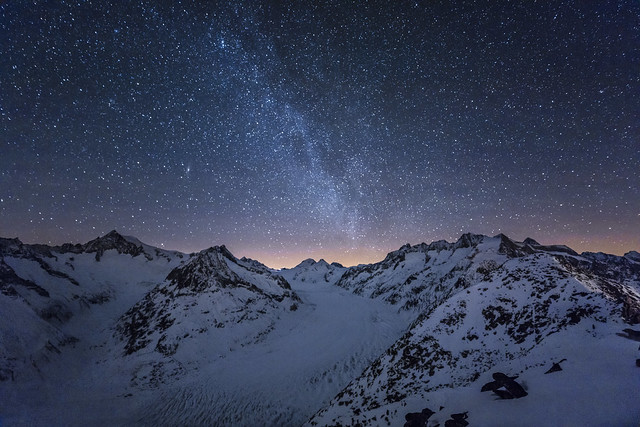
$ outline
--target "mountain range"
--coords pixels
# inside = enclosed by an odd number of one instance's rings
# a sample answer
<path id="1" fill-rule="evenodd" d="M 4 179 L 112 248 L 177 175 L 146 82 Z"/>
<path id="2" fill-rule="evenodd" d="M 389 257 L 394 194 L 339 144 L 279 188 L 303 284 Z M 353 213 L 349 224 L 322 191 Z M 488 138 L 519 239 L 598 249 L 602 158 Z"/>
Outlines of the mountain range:
<path id="1" fill-rule="evenodd" d="M 223 245 L 188 254 L 156 248 L 114 231 L 86 243 L 55 246 L 23 244 L 19 239 L 0 239 L 0 425 L 388 425 L 392 426 L 597 425 L 636 425 L 640 424 L 640 253 L 634 251 L 621 256 L 587 252 L 579 254 L 564 245 L 545 246 L 529 238 L 519 243 L 505 236 L 462 235 L 457 241 L 402 246 L 377 263 L 351 267 L 309 259 L 290 269 L 275 270 L 249 258 L 238 259 Z"/>

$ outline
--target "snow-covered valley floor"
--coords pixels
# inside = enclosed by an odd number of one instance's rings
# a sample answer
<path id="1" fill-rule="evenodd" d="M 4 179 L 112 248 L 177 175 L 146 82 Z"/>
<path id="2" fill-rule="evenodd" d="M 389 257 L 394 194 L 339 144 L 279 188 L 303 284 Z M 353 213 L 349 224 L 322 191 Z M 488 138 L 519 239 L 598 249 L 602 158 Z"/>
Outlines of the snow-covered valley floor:
<path id="1" fill-rule="evenodd" d="M 98 324 L 89 325 L 74 348 L 65 348 L 59 358 L 42 368 L 42 377 L 13 389 L 2 409 L 6 425 L 27 424 L 106 425 L 118 424 L 243 425 L 300 425 L 325 404 L 376 357 L 401 336 L 413 318 L 411 314 L 397 311 L 397 307 L 356 295 L 326 283 L 305 284 L 292 281 L 291 285 L 302 300 L 299 309 L 283 314 L 271 332 L 260 342 L 221 348 L 201 339 L 190 341 L 180 354 L 188 356 L 158 365 L 158 353 L 149 352 L 137 358 L 122 357 L 100 343 L 108 342 L 112 332 L 109 326 L 118 318 L 105 313 L 97 317 L 105 323 L 101 329 Z M 168 374 L 158 388 L 142 380 L 136 387 L 131 383 L 132 373 L 144 380 L 152 378 L 159 371 Z M 97 309 L 107 309 L 108 304 Z"/>

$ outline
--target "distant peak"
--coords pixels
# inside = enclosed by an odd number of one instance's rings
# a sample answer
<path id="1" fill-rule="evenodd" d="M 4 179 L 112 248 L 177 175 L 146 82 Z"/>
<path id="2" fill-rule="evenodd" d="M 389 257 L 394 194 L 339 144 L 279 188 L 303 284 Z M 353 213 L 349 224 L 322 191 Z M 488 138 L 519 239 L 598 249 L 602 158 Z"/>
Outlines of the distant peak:
<path id="1" fill-rule="evenodd" d="M 307 258 L 298 264 L 297 267 L 302 267 L 311 266 L 315 264 L 316 264 L 316 262 L 315 260 L 311 258 Z"/>
<path id="2" fill-rule="evenodd" d="M 499 234 L 493 237 L 495 238 L 499 238 L 500 239 L 502 243 L 508 242 L 509 243 L 515 243 L 513 240 L 504 234 L 502 233 Z"/>
<path id="3" fill-rule="evenodd" d="M 640 253 L 636 251 L 630 251 L 624 254 L 625 259 L 626 258 L 637 262 L 640 262 Z"/>
<path id="4" fill-rule="evenodd" d="M 437 251 L 446 250 L 451 248 L 452 244 L 450 243 L 445 240 L 441 239 L 430 243 L 430 244 L 426 245 L 425 251 L 429 251 L 433 250 Z"/>
<path id="5" fill-rule="evenodd" d="M 136 239 L 131 240 L 124 237 L 115 230 L 113 230 L 105 235 L 90 241 L 78 248 L 74 248 L 73 246 L 63 246 L 63 250 L 67 250 L 74 252 L 79 249 L 89 253 L 96 252 L 96 261 L 100 260 L 105 251 L 114 249 L 121 253 L 131 254 L 134 257 L 144 253 L 147 259 L 152 259 L 150 255 L 144 252 L 144 249 L 141 243 Z"/>
<path id="6" fill-rule="evenodd" d="M 86 245 L 106 244 L 111 242 L 127 241 L 124 237 L 115 230 L 111 230 L 111 231 L 104 235 L 96 238 L 90 241 Z"/>
<path id="7" fill-rule="evenodd" d="M 124 236 L 119 233 L 115 230 L 111 230 L 106 234 L 102 236 L 97 237 L 96 239 L 92 240 L 92 242 L 107 241 L 121 241 L 126 240 Z"/>
<path id="8" fill-rule="evenodd" d="M 199 253 L 203 254 L 207 254 L 212 253 L 220 254 L 224 256 L 233 260 L 235 260 L 236 259 L 234 255 L 229 251 L 225 245 L 216 245 L 204 250 Z"/>
<path id="9" fill-rule="evenodd" d="M 464 233 L 458 240 L 455 245 L 458 248 L 463 248 L 472 247 L 477 245 L 487 236 L 477 234 L 469 233 Z"/>
<path id="10" fill-rule="evenodd" d="M 0 241 L 7 244 L 11 244 L 22 245 L 23 243 L 18 237 L 12 238 L 4 238 L 0 237 Z"/>
<path id="11" fill-rule="evenodd" d="M 0 254 L 11 253 L 9 252 L 20 250 L 25 245 L 17 237 L 15 238 L 0 238 Z"/>
<path id="12" fill-rule="evenodd" d="M 511 239 L 507 236 L 502 233 L 495 237 L 500 237 L 500 246 L 499 244 L 498 252 L 506 255 L 510 257 L 521 257 L 529 255 L 535 252 L 535 250 L 532 245 L 525 242 L 520 243 L 515 241 Z M 528 239 L 531 241 L 533 239 Z"/>
<path id="13" fill-rule="evenodd" d="M 113 229 L 104 236 L 102 237 L 121 237 L 123 236 L 119 233 L 114 229 Z"/>
<path id="14" fill-rule="evenodd" d="M 540 246 L 540 243 L 539 243 L 535 240 L 529 237 L 527 237 L 523 242 L 524 244 L 532 246 L 532 245 L 539 246 Z"/>
<path id="15" fill-rule="evenodd" d="M 200 251 L 193 256 L 186 265 L 196 265 L 215 266 L 206 268 L 223 268 L 219 266 L 227 265 L 223 261 L 226 259 L 234 263 L 238 263 L 239 260 L 223 245 L 216 245 Z"/>

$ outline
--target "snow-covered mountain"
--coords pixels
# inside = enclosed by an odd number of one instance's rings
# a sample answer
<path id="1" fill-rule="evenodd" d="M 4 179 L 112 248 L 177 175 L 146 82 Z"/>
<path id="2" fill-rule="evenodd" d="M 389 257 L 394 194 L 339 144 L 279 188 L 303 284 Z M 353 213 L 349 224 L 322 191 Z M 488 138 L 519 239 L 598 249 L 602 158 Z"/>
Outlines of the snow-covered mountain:
<path id="1" fill-rule="evenodd" d="M 475 280 L 479 280 L 495 268 L 500 263 L 506 260 L 507 254 L 500 253 L 495 256 L 488 256 L 487 247 L 483 236 L 465 234 L 455 243 L 440 241 L 429 244 L 423 243 L 415 246 L 405 245 L 398 250 L 388 254 L 384 260 L 378 263 L 350 268 L 336 284 L 340 287 L 350 290 L 356 294 L 372 298 L 379 298 L 404 310 L 412 310 L 420 312 L 429 312 L 447 298 L 457 292 L 467 287 Z"/>
<path id="2" fill-rule="evenodd" d="M 26 245 L 15 239 L 0 239 L 0 423 L 4 425 L 97 424 L 216 425 L 441 425 L 637 425 L 640 420 L 640 353 L 638 349 L 640 313 L 640 255 L 631 251 L 623 257 L 599 253 L 578 254 L 566 246 L 544 246 L 529 238 L 520 243 L 503 236 L 464 235 L 457 241 L 403 246 L 378 263 L 347 268 L 323 261 L 305 260 L 293 269 L 272 270 L 255 260 L 235 257 L 222 245 L 190 255 L 158 249 L 114 231 L 82 245 Z"/>
<path id="3" fill-rule="evenodd" d="M 312 259 L 306 259 L 292 269 L 282 269 L 277 273 L 290 282 L 295 282 L 309 286 L 313 286 L 319 283 L 328 284 L 335 284 L 342 276 L 347 269 L 338 263 L 328 263 L 323 259 L 316 261 Z"/>
<path id="4" fill-rule="evenodd" d="M 242 336 L 249 341 L 261 340 L 273 327 L 280 312 L 297 310 L 300 299 L 282 277 L 273 274 L 265 267 L 237 260 L 224 246 L 216 246 L 200 252 L 183 265 L 176 268 L 168 274 L 167 280 L 152 290 L 121 317 L 116 327 L 118 337 L 123 340 L 125 353 L 129 354 L 151 348 L 164 355 L 172 355 L 178 351 L 180 342 L 204 333 L 208 342 L 214 340 L 219 347 L 231 345 L 225 340 L 237 338 L 237 333 L 228 333 L 229 329 L 243 328 L 246 324 L 251 324 Z"/>
<path id="5" fill-rule="evenodd" d="M 147 291 L 151 285 L 161 281 L 169 271 L 179 264 L 186 256 L 177 252 L 152 248 L 132 238 L 124 237 L 113 231 L 84 245 L 64 245 L 57 247 L 24 244 L 17 239 L 0 239 L 0 311 L 4 320 L 0 324 L 0 377 L 14 379 L 31 376 L 39 371 L 43 363 L 61 352 L 61 348 L 75 344 L 86 330 L 87 318 L 95 318 L 103 314 L 103 306 L 114 307 L 114 320 Z"/>
<path id="6" fill-rule="evenodd" d="M 422 307 L 418 319 L 406 334 L 382 355 L 310 421 L 311 425 L 469 425 L 636 425 L 640 419 L 640 372 L 634 360 L 640 356 L 637 345 L 619 336 L 639 336 L 626 323 L 637 323 L 640 306 L 640 264 L 630 258 L 588 253 L 579 255 L 565 246 L 543 246 L 530 239 L 517 243 L 502 235 L 494 237 L 464 235 L 456 244 L 437 243 L 430 245 L 406 246 L 391 254 L 381 263 L 349 270 L 337 284 L 373 298 L 381 298 L 398 304 L 402 308 Z M 482 393 L 483 386 L 502 374 L 516 377 L 529 395 L 517 401 L 504 401 L 499 397 L 510 397 L 504 386 L 498 386 L 493 393 Z M 543 374 L 562 360 L 561 369 L 551 375 Z"/>

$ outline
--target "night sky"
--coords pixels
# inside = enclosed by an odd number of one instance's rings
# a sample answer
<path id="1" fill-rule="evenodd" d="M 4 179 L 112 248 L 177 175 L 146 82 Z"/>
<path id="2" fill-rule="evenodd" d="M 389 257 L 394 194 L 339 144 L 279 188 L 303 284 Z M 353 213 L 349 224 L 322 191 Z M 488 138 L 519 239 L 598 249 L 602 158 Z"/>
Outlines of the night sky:
<path id="1" fill-rule="evenodd" d="M 457 239 L 464 231 L 492 235 L 502 232 L 519 241 L 529 236 L 543 243 L 566 243 L 575 249 L 619 253 L 640 248 L 640 1 L 480 1 L 296 2 L 118 1 L 7 1 L 0 2 L 0 235 L 34 243 L 86 242 L 113 229 L 157 246 L 189 252 L 224 243 L 237 256 L 249 256 L 274 267 L 292 266 L 308 256 L 351 264 L 376 261 L 403 244 Z"/>

